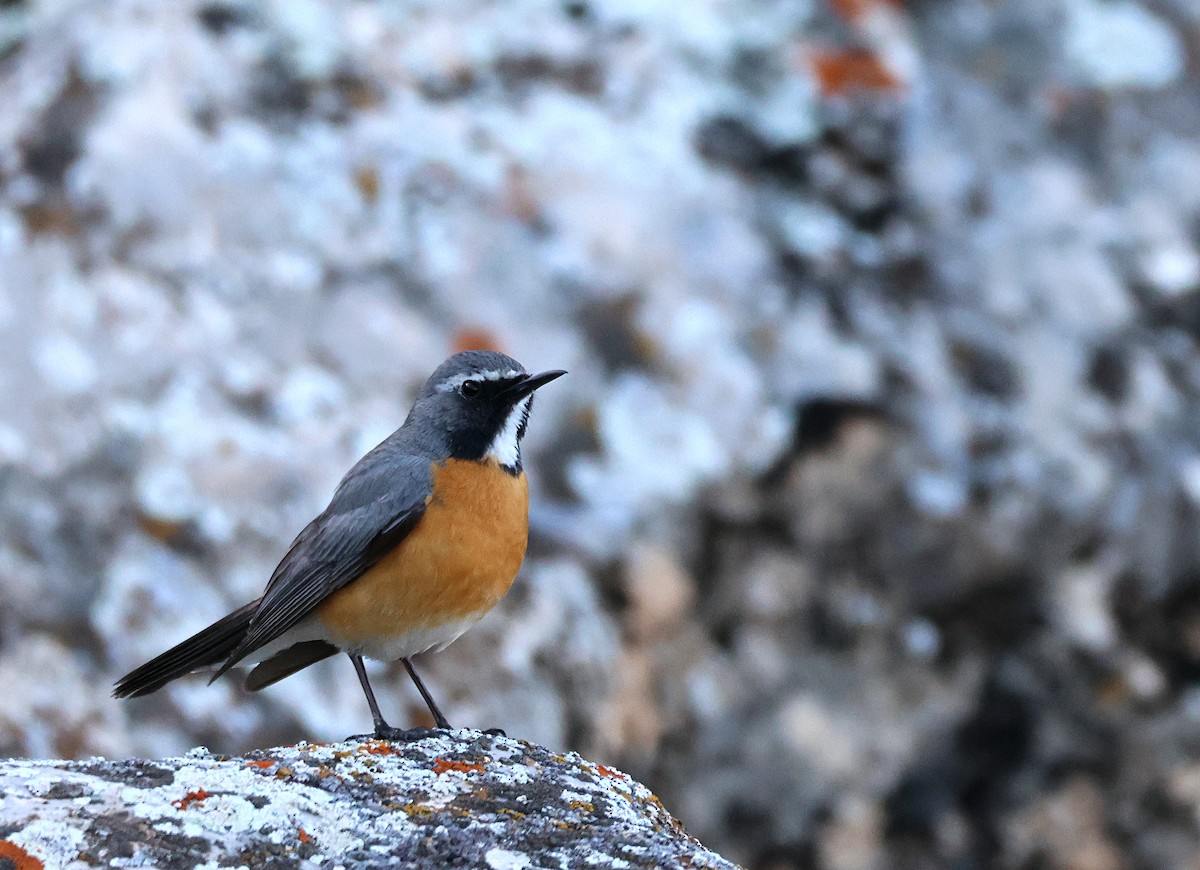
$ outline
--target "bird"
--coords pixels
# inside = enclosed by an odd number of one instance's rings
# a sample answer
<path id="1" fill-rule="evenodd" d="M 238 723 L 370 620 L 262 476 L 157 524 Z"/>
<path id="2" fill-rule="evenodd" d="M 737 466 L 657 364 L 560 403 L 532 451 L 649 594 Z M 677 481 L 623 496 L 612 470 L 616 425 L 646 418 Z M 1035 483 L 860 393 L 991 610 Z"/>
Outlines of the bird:
<path id="1" fill-rule="evenodd" d="M 247 691 L 257 691 L 341 651 L 349 656 L 368 702 L 377 739 L 407 740 L 429 729 L 397 729 L 383 719 L 362 659 L 402 662 L 440 730 L 452 728 L 410 661 L 417 654 L 444 649 L 484 616 L 507 593 L 525 557 L 528 535 L 528 486 L 520 452 L 536 390 L 567 373 L 560 369 L 531 374 L 513 358 L 495 351 L 467 350 L 451 355 L 427 378 L 401 427 L 362 457 L 341 479 L 327 507 L 299 533 L 270 577 L 262 596 L 229 614 L 116 681 L 114 698 L 142 697 L 193 671 L 215 668 L 210 684 L 241 662 L 257 663 L 243 682 Z"/>

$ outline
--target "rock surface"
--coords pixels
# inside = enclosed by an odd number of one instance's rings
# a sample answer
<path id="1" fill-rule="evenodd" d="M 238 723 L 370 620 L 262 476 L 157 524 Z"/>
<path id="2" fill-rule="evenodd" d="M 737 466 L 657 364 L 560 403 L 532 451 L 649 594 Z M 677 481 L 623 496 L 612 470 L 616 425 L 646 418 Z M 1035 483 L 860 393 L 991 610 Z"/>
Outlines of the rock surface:
<path id="1" fill-rule="evenodd" d="M 182 868 L 230 866 L 360 868 L 381 867 L 473 867 L 506 870 L 534 867 L 734 868 L 690 837 L 650 791 L 622 772 L 516 740 L 460 730 L 403 744 L 373 741 L 299 745 L 253 752 L 243 757 L 215 756 L 200 748 L 183 757 L 159 760 L 9 761 L 0 764 L 0 866 L 65 868 L 91 866 Z"/>

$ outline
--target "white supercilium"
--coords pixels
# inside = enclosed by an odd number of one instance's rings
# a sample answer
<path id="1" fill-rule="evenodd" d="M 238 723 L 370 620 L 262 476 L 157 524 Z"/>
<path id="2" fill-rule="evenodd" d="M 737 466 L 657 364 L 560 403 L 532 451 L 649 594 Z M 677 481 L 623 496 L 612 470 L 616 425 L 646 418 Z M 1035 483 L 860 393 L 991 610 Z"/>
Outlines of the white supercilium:
<path id="1" fill-rule="evenodd" d="M 438 389 L 444 392 L 456 391 L 465 381 L 472 380 L 494 381 L 514 379 L 523 376 L 524 372 L 510 369 L 506 370 L 485 370 L 463 373 L 440 383 Z"/>

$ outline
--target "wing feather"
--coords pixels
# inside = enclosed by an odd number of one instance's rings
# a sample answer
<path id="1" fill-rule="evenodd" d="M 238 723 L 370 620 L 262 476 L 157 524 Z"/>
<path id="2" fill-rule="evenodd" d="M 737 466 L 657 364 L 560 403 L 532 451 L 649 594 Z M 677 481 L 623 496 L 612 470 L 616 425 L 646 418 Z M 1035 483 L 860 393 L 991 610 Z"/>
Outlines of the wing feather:
<path id="1" fill-rule="evenodd" d="M 311 613 L 326 597 L 359 577 L 402 541 L 421 519 L 432 484 L 431 461 L 427 458 L 386 452 L 384 444 L 366 456 L 345 476 L 329 506 L 299 534 L 274 572 L 244 638 L 212 677 L 213 681 L 251 653 L 278 638 Z"/>

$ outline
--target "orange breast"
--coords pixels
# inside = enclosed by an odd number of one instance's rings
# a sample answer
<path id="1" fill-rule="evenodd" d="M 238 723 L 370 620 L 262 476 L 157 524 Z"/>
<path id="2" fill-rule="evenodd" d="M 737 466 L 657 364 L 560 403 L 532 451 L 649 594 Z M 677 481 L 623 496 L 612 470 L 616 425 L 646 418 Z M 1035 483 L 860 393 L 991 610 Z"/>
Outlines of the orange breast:
<path id="1" fill-rule="evenodd" d="M 405 656 L 422 650 L 403 648 L 403 638 L 436 636 L 438 626 L 460 624 L 490 610 L 510 588 L 525 555 L 528 533 L 528 489 L 525 475 L 510 475 L 493 462 L 451 460 L 433 467 L 434 488 L 421 521 L 399 546 L 359 578 L 332 595 L 315 610 L 333 640 L 344 646 L 366 649 L 387 647 Z"/>

